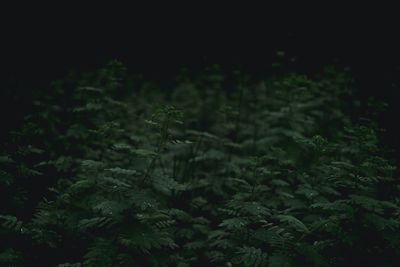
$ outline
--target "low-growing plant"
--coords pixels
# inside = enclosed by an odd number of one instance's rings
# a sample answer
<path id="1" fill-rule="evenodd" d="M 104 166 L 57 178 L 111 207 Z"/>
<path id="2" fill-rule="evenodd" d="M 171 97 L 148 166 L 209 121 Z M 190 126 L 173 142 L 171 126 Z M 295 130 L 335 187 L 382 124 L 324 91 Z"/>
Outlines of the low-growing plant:
<path id="1" fill-rule="evenodd" d="M 400 221 L 399 184 L 393 162 L 385 158 L 374 127 L 357 124 L 346 112 L 354 107 L 347 101 L 351 95 L 351 82 L 343 73 L 329 70 L 319 78 L 311 79 L 301 74 L 290 74 L 253 83 L 244 76 L 233 91 L 223 90 L 224 77 L 215 66 L 198 79 L 182 78 L 173 90 L 162 90 L 150 83 L 143 83 L 139 89 L 134 87 L 122 64 L 114 60 L 107 67 L 93 73 L 53 83 L 54 91 L 37 100 L 35 112 L 27 116 L 23 125 L 11 133 L 12 139 L 3 144 L 0 159 L 0 177 L 2 204 L 0 219 L 0 266 L 241 266 L 396 266 L 400 259 Z"/>

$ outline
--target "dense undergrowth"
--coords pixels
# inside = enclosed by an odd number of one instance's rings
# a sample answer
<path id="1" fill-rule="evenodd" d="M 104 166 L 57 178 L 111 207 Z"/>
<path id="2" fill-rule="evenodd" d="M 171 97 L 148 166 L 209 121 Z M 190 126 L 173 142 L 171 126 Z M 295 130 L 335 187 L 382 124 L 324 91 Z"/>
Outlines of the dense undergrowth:
<path id="1" fill-rule="evenodd" d="M 223 89 L 224 77 L 214 69 L 195 79 L 184 76 L 179 78 L 174 89 L 162 90 L 150 82 L 137 84 L 131 81 L 120 63 L 114 62 L 93 74 L 70 77 L 54 83 L 51 92 L 35 101 L 35 111 L 26 117 L 23 125 L 9 133 L 9 137 L 2 145 L 0 159 L 0 191 L 1 195 L 0 226 L 0 266 L 237 266 L 397 266 L 400 261 L 400 216 L 399 187 L 394 166 L 383 155 L 373 122 L 366 121 L 362 124 L 349 117 L 348 110 L 354 109 L 349 80 L 345 74 L 329 69 L 318 78 L 310 79 L 300 74 L 290 74 L 257 82 L 249 82 L 244 75 L 238 75 L 231 90 Z"/>

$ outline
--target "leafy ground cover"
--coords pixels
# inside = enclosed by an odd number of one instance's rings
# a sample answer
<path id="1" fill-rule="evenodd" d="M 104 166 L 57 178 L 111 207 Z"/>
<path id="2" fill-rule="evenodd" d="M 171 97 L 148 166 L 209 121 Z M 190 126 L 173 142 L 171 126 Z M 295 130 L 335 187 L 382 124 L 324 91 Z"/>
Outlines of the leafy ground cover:
<path id="1" fill-rule="evenodd" d="M 400 218 L 399 183 L 393 163 L 383 155 L 374 121 L 353 119 L 349 115 L 349 110 L 354 109 L 351 84 L 346 74 L 328 68 L 321 76 L 312 79 L 300 74 L 290 74 L 255 82 L 239 74 L 231 90 L 224 89 L 224 78 L 215 66 L 197 78 L 181 75 L 172 88 L 160 88 L 156 83 L 146 82 L 137 83 L 128 76 L 123 65 L 113 60 L 108 66 L 90 74 L 68 77 L 63 81 L 54 82 L 51 92 L 35 101 L 35 112 L 27 115 L 21 127 L 10 132 L 7 140 L 2 144 L 0 158 L 0 182 L 1 212 L 0 219 L 0 266 L 180 266 L 397 266 L 400 259 Z"/>

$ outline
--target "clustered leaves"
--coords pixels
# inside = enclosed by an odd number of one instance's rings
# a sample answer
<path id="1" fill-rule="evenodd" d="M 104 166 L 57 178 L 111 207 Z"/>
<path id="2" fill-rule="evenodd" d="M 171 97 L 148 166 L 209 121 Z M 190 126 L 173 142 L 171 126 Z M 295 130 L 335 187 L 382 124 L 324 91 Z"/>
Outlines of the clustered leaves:
<path id="1" fill-rule="evenodd" d="M 55 91 L 37 101 L 37 111 L 26 117 L 25 123 L 10 135 L 14 138 L 4 143 L 0 161 L 0 183 L 3 203 L 0 218 L 0 266 L 180 266 L 354 266 L 395 266 L 400 258 L 400 209 L 398 180 L 394 166 L 384 157 L 374 128 L 352 122 L 345 112 L 352 105 L 346 101 L 351 93 L 348 79 L 341 73 L 329 70 L 321 78 L 312 80 L 302 75 L 292 74 L 255 83 L 248 82 L 244 75 L 236 81 L 237 87 L 231 90 L 223 88 L 224 77 L 215 68 L 197 79 L 181 79 L 174 90 L 162 90 L 152 83 L 134 83 L 128 79 L 124 66 L 115 61 L 94 74 L 70 77 L 53 85 Z"/>

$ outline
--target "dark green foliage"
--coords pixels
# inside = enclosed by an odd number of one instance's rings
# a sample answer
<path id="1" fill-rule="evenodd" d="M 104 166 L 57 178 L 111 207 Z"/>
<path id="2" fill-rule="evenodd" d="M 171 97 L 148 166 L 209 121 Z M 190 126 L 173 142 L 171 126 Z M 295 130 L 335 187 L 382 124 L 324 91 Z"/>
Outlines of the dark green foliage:
<path id="1" fill-rule="evenodd" d="M 13 138 L 5 143 L 0 158 L 0 182 L 2 195 L 0 261 L 1 266 L 243 266 L 354 266 L 396 266 L 400 259 L 400 220 L 399 185 L 394 166 L 385 158 L 374 128 L 352 122 L 345 112 L 353 106 L 346 101 L 350 97 L 349 82 L 345 75 L 329 70 L 318 79 L 313 80 L 301 75 L 293 74 L 252 84 L 243 77 L 237 80 L 237 89 L 226 93 L 222 86 L 224 79 L 215 67 L 198 79 L 181 79 L 175 90 L 163 91 L 150 82 L 133 89 L 122 65 L 116 61 L 93 74 L 70 78 L 53 84 L 54 92 L 38 100 L 36 112 L 26 117 L 25 123 L 11 134 Z"/>

